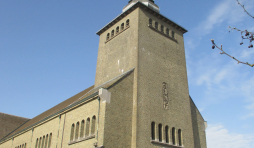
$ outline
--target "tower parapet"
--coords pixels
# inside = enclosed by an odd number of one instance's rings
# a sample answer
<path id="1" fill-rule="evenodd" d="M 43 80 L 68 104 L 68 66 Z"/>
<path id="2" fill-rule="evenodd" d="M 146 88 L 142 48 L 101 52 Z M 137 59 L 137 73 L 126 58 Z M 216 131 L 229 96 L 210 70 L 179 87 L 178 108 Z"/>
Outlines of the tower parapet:
<path id="1" fill-rule="evenodd" d="M 129 4 L 124 7 L 122 12 L 124 12 L 130 8 L 138 2 L 140 2 L 147 6 L 149 8 L 159 13 L 160 11 L 160 10 L 159 6 L 154 3 L 154 0 L 130 0 L 129 3 Z"/>

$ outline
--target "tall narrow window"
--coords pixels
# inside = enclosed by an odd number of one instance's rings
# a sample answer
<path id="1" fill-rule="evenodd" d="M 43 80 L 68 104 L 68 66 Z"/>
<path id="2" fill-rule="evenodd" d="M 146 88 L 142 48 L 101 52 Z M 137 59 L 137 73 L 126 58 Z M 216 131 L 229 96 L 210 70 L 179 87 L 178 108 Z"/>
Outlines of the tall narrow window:
<path id="1" fill-rule="evenodd" d="M 24 144 L 22 144 L 22 148 L 24 148 Z"/>
<path id="2" fill-rule="evenodd" d="M 182 146 L 182 132 L 180 128 L 178 131 L 178 134 L 179 146 Z"/>
<path id="3" fill-rule="evenodd" d="M 48 148 L 52 147 L 51 146 L 52 137 L 52 133 L 50 133 L 49 138 L 48 144 Z"/>
<path id="4" fill-rule="evenodd" d="M 79 135 L 79 122 L 77 122 L 76 125 L 75 138 L 75 140 L 77 140 Z"/>
<path id="5" fill-rule="evenodd" d="M 89 136 L 90 124 L 90 118 L 87 118 L 86 125 L 85 136 Z"/>
<path id="6" fill-rule="evenodd" d="M 172 142 L 174 146 L 176 144 L 175 137 L 175 128 L 173 126 L 172 131 Z"/>
<path id="7" fill-rule="evenodd" d="M 81 138 L 84 137 L 84 125 L 85 121 L 83 119 L 81 123 L 80 136 Z"/>
<path id="8" fill-rule="evenodd" d="M 162 124 L 159 124 L 158 127 L 158 131 L 159 129 L 158 133 L 159 137 L 159 141 L 162 142 Z"/>
<path id="9" fill-rule="evenodd" d="M 152 19 L 150 17 L 149 22 L 149 26 L 152 26 Z"/>
<path id="10" fill-rule="evenodd" d="M 115 36 L 114 35 L 114 30 L 112 30 L 111 33 L 111 37 Z"/>
<path id="11" fill-rule="evenodd" d="M 48 142 L 48 135 L 47 133 L 45 141 L 45 145 L 44 148 L 47 148 Z"/>
<path id="12" fill-rule="evenodd" d="M 121 26 L 121 32 L 124 28 L 124 23 L 122 23 Z"/>
<path id="13" fill-rule="evenodd" d="M 91 132 L 92 136 L 93 135 L 95 134 L 95 130 L 96 120 L 96 116 L 93 116 L 92 119 Z"/>
<path id="14" fill-rule="evenodd" d="M 38 138 L 37 138 L 35 146 L 35 148 L 37 148 L 38 144 Z"/>
<path id="15" fill-rule="evenodd" d="M 165 33 L 164 32 L 164 27 L 165 26 L 161 25 L 161 32 Z"/>
<path id="16" fill-rule="evenodd" d="M 155 29 L 158 29 L 158 22 L 155 22 Z"/>
<path id="17" fill-rule="evenodd" d="M 108 32 L 106 40 L 109 40 L 110 36 L 110 34 Z"/>
<path id="18" fill-rule="evenodd" d="M 74 130 L 75 126 L 76 125 L 72 124 L 71 128 L 70 141 L 73 141 L 74 135 Z"/>
<path id="19" fill-rule="evenodd" d="M 126 27 L 129 27 L 129 22 L 130 24 L 129 18 L 126 22 Z"/>
<path id="20" fill-rule="evenodd" d="M 42 138 L 40 136 L 38 148 L 41 148 L 41 142 Z"/>
<path id="21" fill-rule="evenodd" d="M 25 148 L 26 148 L 26 142 L 24 147 Z"/>
<path id="22" fill-rule="evenodd" d="M 169 29 L 167 27 L 166 31 L 166 35 L 170 36 L 169 35 Z"/>
<path id="23" fill-rule="evenodd" d="M 176 32 L 172 31 L 172 38 L 175 38 L 175 33 Z"/>
<path id="24" fill-rule="evenodd" d="M 165 139 L 166 143 L 169 143 L 169 127 L 167 125 L 165 128 Z"/>
<path id="25" fill-rule="evenodd" d="M 155 140 L 155 122 L 152 122 L 151 125 L 151 134 L 152 140 Z"/>
<path id="26" fill-rule="evenodd" d="M 44 148 L 44 143 L 45 145 L 44 141 L 45 143 L 45 136 L 43 136 L 41 147 L 42 148 Z"/>
<path id="27" fill-rule="evenodd" d="M 116 29 L 116 34 L 120 33 L 119 32 L 119 25 Z"/>

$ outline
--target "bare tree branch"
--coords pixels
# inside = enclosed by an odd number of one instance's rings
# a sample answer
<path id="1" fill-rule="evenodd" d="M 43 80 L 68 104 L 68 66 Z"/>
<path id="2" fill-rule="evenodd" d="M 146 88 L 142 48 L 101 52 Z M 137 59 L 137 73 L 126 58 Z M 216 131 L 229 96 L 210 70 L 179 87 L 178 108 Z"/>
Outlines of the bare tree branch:
<path id="1" fill-rule="evenodd" d="M 212 48 L 213 50 L 215 47 L 222 51 L 222 52 L 219 53 L 221 54 L 225 54 L 231 58 L 237 61 L 239 65 L 239 63 L 240 63 L 248 65 L 252 67 L 254 67 L 254 64 L 249 64 L 248 62 L 244 62 L 240 61 L 234 57 L 225 52 L 222 48 L 222 44 L 221 47 L 218 47 L 215 43 L 213 38 L 212 40 L 211 40 L 213 45 Z"/>
<path id="2" fill-rule="evenodd" d="M 244 10 L 248 15 L 254 19 L 254 17 L 244 8 L 244 4 L 243 6 L 238 0 L 236 0 L 238 3 Z"/>

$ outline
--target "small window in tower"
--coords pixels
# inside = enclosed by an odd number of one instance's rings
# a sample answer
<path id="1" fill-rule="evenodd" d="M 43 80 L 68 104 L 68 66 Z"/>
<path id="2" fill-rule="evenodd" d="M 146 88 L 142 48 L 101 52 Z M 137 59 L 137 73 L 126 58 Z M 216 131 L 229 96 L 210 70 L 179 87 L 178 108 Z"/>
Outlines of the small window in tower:
<path id="1" fill-rule="evenodd" d="M 90 118 L 87 118 L 86 125 L 85 135 L 86 137 L 90 135 L 89 133 L 90 127 Z"/>
<path id="2" fill-rule="evenodd" d="M 110 32 L 109 34 L 108 32 L 106 40 L 109 40 L 110 36 Z"/>
<path id="3" fill-rule="evenodd" d="M 79 122 L 77 122 L 76 125 L 75 138 L 75 140 L 78 140 L 79 132 Z"/>
<path id="4" fill-rule="evenodd" d="M 121 32 L 124 28 L 124 23 L 122 23 L 121 26 Z"/>
<path id="5" fill-rule="evenodd" d="M 150 17 L 149 22 L 149 26 L 152 26 L 152 19 Z"/>
<path id="6" fill-rule="evenodd" d="M 116 29 L 116 34 L 120 33 L 119 32 L 119 25 Z"/>
<path id="7" fill-rule="evenodd" d="M 81 138 L 84 137 L 84 127 L 85 121 L 83 119 L 81 123 L 80 136 Z"/>
<path id="8" fill-rule="evenodd" d="M 182 132 L 180 128 L 178 131 L 178 134 L 179 146 L 182 146 Z"/>
<path id="9" fill-rule="evenodd" d="M 175 33 L 176 32 L 172 31 L 172 38 L 175 38 Z"/>
<path id="10" fill-rule="evenodd" d="M 159 137 L 159 141 L 162 142 L 162 124 L 159 124 L 158 127 L 159 132 L 158 130 Z"/>
<path id="11" fill-rule="evenodd" d="M 155 122 L 152 122 L 151 125 L 151 136 L 152 140 L 155 140 Z"/>
<path id="12" fill-rule="evenodd" d="M 111 33 L 111 37 L 115 36 L 114 35 L 114 30 L 112 30 Z"/>
<path id="13" fill-rule="evenodd" d="M 164 32 L 164 27 L 165 26 L 161 25 L 161 32 L 165 33 Z"/>
<path id="14" fill-rule="evenodd" d="M 129 18 L 126 22 L 126 27 L 129 27 L 129 21 L 130 23 Z"/>
<path id="15" fill-rule="evenodd" d="M 155 22 L 155 29 L 158 29 L 158 22 Z"/>
<path id="16" fill-rule="evenodd" d="M 170 36 L 169 35 L 169 30 L 170 29 L 166 28 L 166 35 Z"/>
<path id="17" fill-rule="evenodd" d="M 175 138 L 176 140 L 175 135 L 175 128 L 173 126 L 172 131 L 172 142 L 174 146 L 176 143 Z"/>
<path id="18" fill-rule="evenodd" d="M 165 135 L 166 143 L 169 143 L 169 127 L 167 125 L 165 128 Z"/>

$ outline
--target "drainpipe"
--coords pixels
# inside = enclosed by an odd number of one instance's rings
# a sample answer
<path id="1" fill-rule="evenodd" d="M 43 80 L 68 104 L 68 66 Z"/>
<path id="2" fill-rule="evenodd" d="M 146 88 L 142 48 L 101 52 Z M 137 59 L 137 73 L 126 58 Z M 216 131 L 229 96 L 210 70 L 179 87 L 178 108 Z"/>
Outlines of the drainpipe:
<path id="1" fill-rule="evenodd" d="M 62 148 L 63 141 L 64 131 L 65 125 L 66 113 L 64 115 L 64 121 L 62 134 L 61 147 Z"/>

